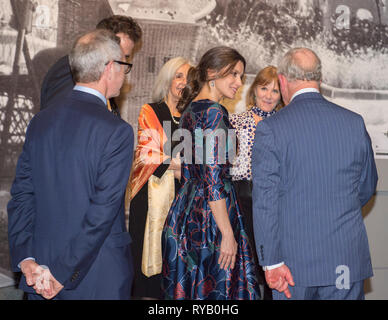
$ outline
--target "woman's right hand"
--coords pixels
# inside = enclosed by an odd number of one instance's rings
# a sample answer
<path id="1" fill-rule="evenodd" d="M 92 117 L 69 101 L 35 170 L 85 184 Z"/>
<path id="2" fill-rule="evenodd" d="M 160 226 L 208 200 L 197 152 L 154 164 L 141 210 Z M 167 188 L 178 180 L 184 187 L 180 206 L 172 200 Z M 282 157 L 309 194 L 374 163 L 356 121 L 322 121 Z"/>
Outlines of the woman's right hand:
<path id="1" fill-rule="evenodd" d="M 175 158 L 172 158 L 170 162 L 170 164 L 168 170 L 172 170 L 176 171 L 181 169 L 181 164 L 180 153 L 178 153 Z"/>
<path id="2" fill-rule="evenodd" d="M 170 165 L 168 169 L 174 171 L 174 175 L 175 179 L 180 180 L 181 178 L 181 164 L 180 153 L 178 153 L 176 157 L 172 159 L 171 160 Z"/>
<path id="3" fill-rule="evenodd" d="M 237 252 L 237 243 L 234 237 L 233 232 L 229 232 L 226 234 L 222 234 L 222 238 L 220 252 L 220 256 L 218 261 L 218 265 L 219 263 L 221 269 L 227 270 L 230 269 L 228 268 L 233 269 L 235 265 Z"/>

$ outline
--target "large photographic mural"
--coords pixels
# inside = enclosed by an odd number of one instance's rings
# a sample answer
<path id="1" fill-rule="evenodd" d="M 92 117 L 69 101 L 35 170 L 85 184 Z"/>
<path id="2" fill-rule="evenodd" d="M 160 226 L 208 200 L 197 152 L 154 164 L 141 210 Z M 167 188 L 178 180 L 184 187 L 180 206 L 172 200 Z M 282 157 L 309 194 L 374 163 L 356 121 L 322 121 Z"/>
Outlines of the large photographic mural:
<path id="1" fill-rule="evenodd" d="M 291 47 L 306 46 L 315 50 L 322 59 L 324 72 L 322 92 L 328 99 L 362 115 L 370 133 L 376 158 L 388 159 L 388 0 L 270 0 L 202 0 L 190 1 L 156 0 L 152 1 L 130 0 L 1 0 L 0 5 L 0 273 L 9 271 L 6 206 L 17 160 L 22 148 L 26 128 L 33 115 L 39 111 L 40 84 L 49 67 L 59 58 L 67 53 L 77 35 L 93 29 L 99 20 L 112 14 L 130 15 L 139 21 L 144 31 L 143 43 L 133 60 L 134 66 L 120 97 L 121 114 L 136 130 L 138 113 L 142 105 L 150 101 L 153 82 L 161 66 L 169 59 L 176 56 L 183 56 L 195 63 L 206 50 L 217 45 L 227 45 L 238 49 L 247 60 L 246 81 L 236 101 L 223 101 L 231 113 L 245 111 L 245 94 L 256 73 L 266 65 L 277 65 L 278 59 Z"/>

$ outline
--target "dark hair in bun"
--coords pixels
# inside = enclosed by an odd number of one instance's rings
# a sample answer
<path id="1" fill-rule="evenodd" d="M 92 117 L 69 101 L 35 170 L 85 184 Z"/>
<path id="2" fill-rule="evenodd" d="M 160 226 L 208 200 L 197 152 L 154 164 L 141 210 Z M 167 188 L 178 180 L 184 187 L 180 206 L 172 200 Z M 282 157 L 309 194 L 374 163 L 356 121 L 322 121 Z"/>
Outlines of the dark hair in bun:
<path id="1" fill-rule="evenodd" d="M 177 107 L 181 113 L 185 110 L 188 105 L 200 92 L 206 82 L 227 76 L 233 69 L 240 60 L 243 64 L 245 70 L 246 62 L 243 56 L 236 50 L 232 48 L 224 46 L 219 47 L 216 47 L 209 50 L 203 55 L 197 67 L 191 67 L 188 72 L 186 87 L 182 91 L 182 95 Z M 217 75 L 217 77 L 213 79 L 208 78 L 208 71 L 214 71 Z M 222 74 L 218 73 L 223 70 Z"/>

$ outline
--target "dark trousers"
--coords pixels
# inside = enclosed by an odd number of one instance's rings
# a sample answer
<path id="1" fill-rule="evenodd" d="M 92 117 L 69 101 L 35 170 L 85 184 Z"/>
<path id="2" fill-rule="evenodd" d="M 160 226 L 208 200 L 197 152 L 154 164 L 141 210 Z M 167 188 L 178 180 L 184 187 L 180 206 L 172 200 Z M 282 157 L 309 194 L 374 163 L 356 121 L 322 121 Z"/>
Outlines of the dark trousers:
<path id="1" fill-rule="evenodd" d="M 256 247 L 254 237 L 253 221 L 252 208 L 252 182 L 245 180 L 241 180 L 239 181 L 233 181 L 233 183 L 237 196 L 238 203 L 245 223 L 245 229 L 247 233 L 253 253 L 254 261 L 257 266 L 257 271 L 256 273 L 260 286 L 264 286 L 263 300 L 272 300 L 272 290 L 268 286 L 265 280 L 265 276 L 264 272 L 258 262 Z"/>

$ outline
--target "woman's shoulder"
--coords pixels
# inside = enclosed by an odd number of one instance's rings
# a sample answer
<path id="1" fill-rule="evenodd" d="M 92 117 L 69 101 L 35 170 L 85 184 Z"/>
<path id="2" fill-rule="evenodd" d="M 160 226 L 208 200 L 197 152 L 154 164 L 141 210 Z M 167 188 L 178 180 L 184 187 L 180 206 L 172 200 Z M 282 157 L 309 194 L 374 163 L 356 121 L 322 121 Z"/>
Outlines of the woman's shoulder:
<path id="1" fill-rule="evenodd" d="M 155 124 L 159 121 L 160 121 L 158 114 L 159 113 L 153 108 L 152 103 L 147 103 L 141 106 L 139 114 L 138 119 L 139 124 L 140 123 L 146 123 L 151 122 Z"/>
<path id="2" fill-rule="evenodd" d="M 142 105 L 140 109 L 140 112 L 146 112 L 153 111 L 153 109 L 151 105 L 153 104 L 151 103 L 146 103 Z"/>
<path id="3" fill-rule="evenodd" d="M 236 113 L 232 113 L 229 115 L 230 119 L 234 119 L 237 120 L 241 119 L 250 118 L 252 117 L 252 112 L 248 110 L 247 111 Z"/>
<path id="4" fill-rule="evenodd" d="M 208 100 L 198 100 L 192 102 L 189 109 L 194 115 L 195 113 L 195 118 L 203 124 L 207 128 L 214 128 L 219 127 L 221 122 L 228 122 L 228 113 L 226 109 L 219 103 L 214 101 Z"/>
<path id="5" fill-rule="evenodd" d="M 248 110 L 240 113 L 234 113 L 229 115 L 229 119 L 232 126 L 240 126 L 245 124 L 250 121 L 251 121 L 252 117 L 252 112 Z"/>
<path id="6" fill-rule="evenodd" d="M 202 99 L 200 100 L 195 100 L 190 103 L 190 104 L 193 109 L 204 110 L 211 108 L 220 108 L 221 105 L 217 102 L 207 99 Z"/>
<path id="7" fill-rule="evenodd" d="M 215 115 L 219 114 L 228 115 L 228 113 L 227 109 L 217 102 L 205 99 L 201 100 L 199 100 L 191 102 L 188 108 L 191 112 L 195 113 L 199 113 L 206 117 L 210 115 Z"/>
<path id="8" fill-rule="evenodd" d="M 227 109 L 221 104 L 217 102 L 212 101 L 212 102 L 208 104 L 206 112 L 208 118 L 209 117 L 216 117 L 221 116 L 219 117 L 224 117 L 228 118 L 229 117 L 229 113 Z"/>

